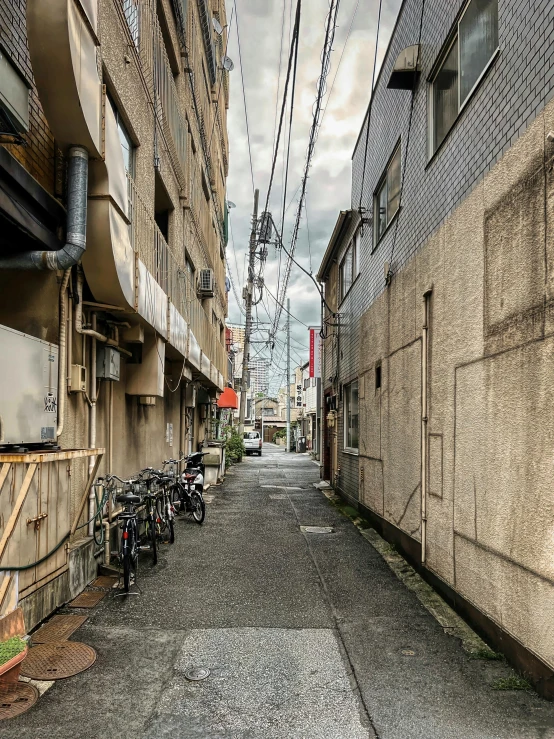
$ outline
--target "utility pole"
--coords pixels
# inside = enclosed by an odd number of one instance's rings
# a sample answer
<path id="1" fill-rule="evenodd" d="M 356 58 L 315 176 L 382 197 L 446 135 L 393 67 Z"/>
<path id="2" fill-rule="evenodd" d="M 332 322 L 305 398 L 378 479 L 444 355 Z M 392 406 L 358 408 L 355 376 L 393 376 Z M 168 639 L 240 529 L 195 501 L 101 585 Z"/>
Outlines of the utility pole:
<path id="1" fill-rule="evenodd" d="M 252 304 L 254 285 L 254 274 L 255 256 L 257 244 L 256 239 L 258 212 L 259 189 L 256 189 L 254 195 L 254 208 L 249 247 L 248 280 L 247 284 L 245 301 L 246 305 L 246 317 L 242 372 L 241 385 L 240 411 L 239 416 L 239 432 L 242 437 L 244 430 L 244 424 L 246 412 L 246 400 L 248 381 L 248 373 L 250 349 L 250 341 L 252 329 Z"/>
<path id="2" fill-rule="evenodd" d="M 291 419 L 290 384 L 290 299 L 287 297 L 287 411 L 286 418 L 287 424 L 286 451 L 290 453 L 291 441 Z"/>

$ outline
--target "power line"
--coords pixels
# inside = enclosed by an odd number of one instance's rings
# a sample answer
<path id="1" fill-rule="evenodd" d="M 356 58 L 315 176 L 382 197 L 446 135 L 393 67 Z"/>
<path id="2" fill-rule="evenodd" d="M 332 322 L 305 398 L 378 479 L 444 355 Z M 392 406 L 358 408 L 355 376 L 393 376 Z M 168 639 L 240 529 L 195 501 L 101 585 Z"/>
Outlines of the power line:
<path id="1" fill-rule="evenodd" d="M 268 210 L 269 201 L 271 196 L 271 191 L 273 183 L 278 153 L 283 121 L 289 86 L 291 69 L 295 58 L 297 59 L 298 42 L 299 34 L 301 6 L 301 0 L 298 0 L 296 8 L 295 22 L 291 44 L 288 64 L 280 116 L 279 117 L 279 124 L 274 149 L 270 176 L 264 211 Z M 294 96 L 294 88 L 291 95 Z"/>
<path id="2" fill-rule="evenodd" d="M 237 39 L 238 43 L 239 58 L 241 77 L 246 125 L 249 156 L 253 193 L 255 190 L 251 148 L 248 117 L 246 98 L 242 61 L 240 37 L 239 22 L 236 0 L 234 0 L 234 5 L 236 20 Z"/>
<path id="3" fill-rule="evenodd" d="M 337 15 L 341 0 L 331 0 L 326 22 L 325 36 L 321 59 L 321 71 L 317 86 L 317 92 L 304 170 L 302 179 L 300 199 L 298 204 L 294 228 L 292 233 L 289 257 L 286 264 L 285 275 L 279 296 L 279 300 L 276 311 L 274 326 L 275 331 L 278 325 L 290 275 L 296 243 L 300 226 L 301 217 L 309 173 L 320 124 L 320 118 L 323 98 L 326 91 L 326 83 L 330 67 L 330 62 L 336 26 Z"/>

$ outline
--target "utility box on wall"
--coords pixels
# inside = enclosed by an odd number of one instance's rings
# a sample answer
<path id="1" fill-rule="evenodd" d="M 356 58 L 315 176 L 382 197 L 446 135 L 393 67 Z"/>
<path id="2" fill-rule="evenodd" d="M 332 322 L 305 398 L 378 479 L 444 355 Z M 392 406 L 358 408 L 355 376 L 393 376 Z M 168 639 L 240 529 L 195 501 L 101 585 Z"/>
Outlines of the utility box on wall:
<path id="1" fill-rule="evenodd" d="M 96 369 L 97 377 L 108 380 L 119 381 L 120 377 L 120 353 L 113 347 L 104 345 L 97 348 L 97 360 Z"/>
<path id="2" fill-rule="evenodd" d="M 58 408 L 58 346 L 0 325 L 0 444 L 42 444 L 56 441 L 57 412 Z"/>

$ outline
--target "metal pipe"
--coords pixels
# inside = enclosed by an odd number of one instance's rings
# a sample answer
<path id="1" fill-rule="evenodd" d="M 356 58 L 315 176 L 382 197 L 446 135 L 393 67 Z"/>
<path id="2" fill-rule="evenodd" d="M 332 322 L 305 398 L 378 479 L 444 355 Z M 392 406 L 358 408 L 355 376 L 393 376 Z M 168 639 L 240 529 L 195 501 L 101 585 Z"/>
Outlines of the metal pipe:
<path id="1" fill-rule="evenodd" d="M 87 197 L 88 181 L 88 152 L 84 147 L 74 146 L 69 149 L 68 156 L 68 186 L 67 209 L 66 243 L 59 251 L 32 251 L 6 257 L 0 258 L 0 269 L 37 270 L 67 270 L 79 262 L 86 248 Z"/>
<path id="2" fill-rule="evenodd" d="M 103 524 L 104 528 L 104 564 L 108 567 L 110 564 L 111 555 L 110 546 L 110 522 L 105 520 L 104 520 Z"/>
<path id="3" fill-rule="evenodd" d="M 78 266 L 77 275 L 77 302 L 75 314 L 75 326 L 78 333 L 90 336 L 104 343 L 108 342 L 108 337 L 96 331 L 96 328 L 88 329 L 83 328 L 83 301 L 82 297 L 84 277 L 82 268 Z"/>
<path id="4" fill-rule="evenodd" d="M 109 382 L 109 397 L 108 401 L 109 405 L 108 416 L 108 469 L 110 473 L 113 468 L 113 382 Z M 112 512 L 113 506 L 111 496 L 108 501 L 108 519 L 111 524 L 112 518 Z"/>
<path id="5" fill-rule="evenodd" d="M 68 296 L 67 332 L 67 359 L 66 378 L 67 392 L 71 392 L 71 371 L 73 347 L 72 337 L 73 327 L 73 300 L 70 292 Z"/>
<path id="6" fill-rule="evenodd" d="M 60 290 L 59 307 L 60 312 L 59 321 L 59 346 L 58 369 L 58 412 L 56 434 L 56 439 L 62 434 L 64 426 L 66 385 L 65 377 L 66 371 L 66 293 L 71 270 L 67 269 L 64 274 Z"/>
<path id="7" fill-rule="evenodd" d="M 96 448 L 96 431 L 97 409 L 96 355 L 97 346 L 96 339 L 93 335 L 91 339 L 90 386 L 90 402 L 89 425 L 89 448 L 93 449 Z M 89 521 L 94 516 L 95 497 L 93 488 L 91 486 L 91 493 L 89 497 Z M 92 519 L 89 524 L 88 531 L 89 536 L 93 536 L 95 523 Z M 96 459 L 94 456 L 89 459 L 89 475 L 94 466 Z M 96 313 L 92 312 L 92 325 L 95 333 L 96 327 Z"/>
<path id="8" fill-rule="evenodd" d="M 424 294 L 424 323 L 422 329 L 422 397 L 421 420 L 421 561 L 424 566 L 426 562 L 427 515 L 427 433 L 428 417 L 427 413 L 428 399 L 428 344 L 429 304 L 430 290 Z"/>

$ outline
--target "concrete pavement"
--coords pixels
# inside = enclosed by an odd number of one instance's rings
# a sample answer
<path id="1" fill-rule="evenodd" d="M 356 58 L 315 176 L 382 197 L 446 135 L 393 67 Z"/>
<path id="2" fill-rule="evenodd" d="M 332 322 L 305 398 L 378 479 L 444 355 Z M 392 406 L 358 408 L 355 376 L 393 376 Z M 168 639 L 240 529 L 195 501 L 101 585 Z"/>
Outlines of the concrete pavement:
<path id="1" fill-rule="evenodd" d="M 280 448 L 265 444 L 262 458 L 249 458 L 230 470 L 224 485 L 209 492 L 213 495 L 203 528 L 184 520 L 176 522 L 176 544 L 163 546 L 159 565 L 152 569 L 146 556 L 139 575 L 140 595 L 117 597 L 111 592 L 72 638 L 94 646 L 98 653 L 97 663 L 88 671 L 54 685 L 28 713 L 0 726 L 0 736 L 57 739 L 100 736 L 265 739 L 513 739 L 554 739 L 554 706 L 532 692 L 492 690 L 494 682 L 512 673 L 504 663 L 470 659 L 455 638 L 450 638 L 359 532 L 312 484 L 318 481 L 318 468 L 304 455 L 288 455 Z M 207 666 L 212 674 L 202 682 L 189 682 L 183 674 L 192 666 Z M 332 526 L 331 534 L 302 533 L 303 526 Z"/>

